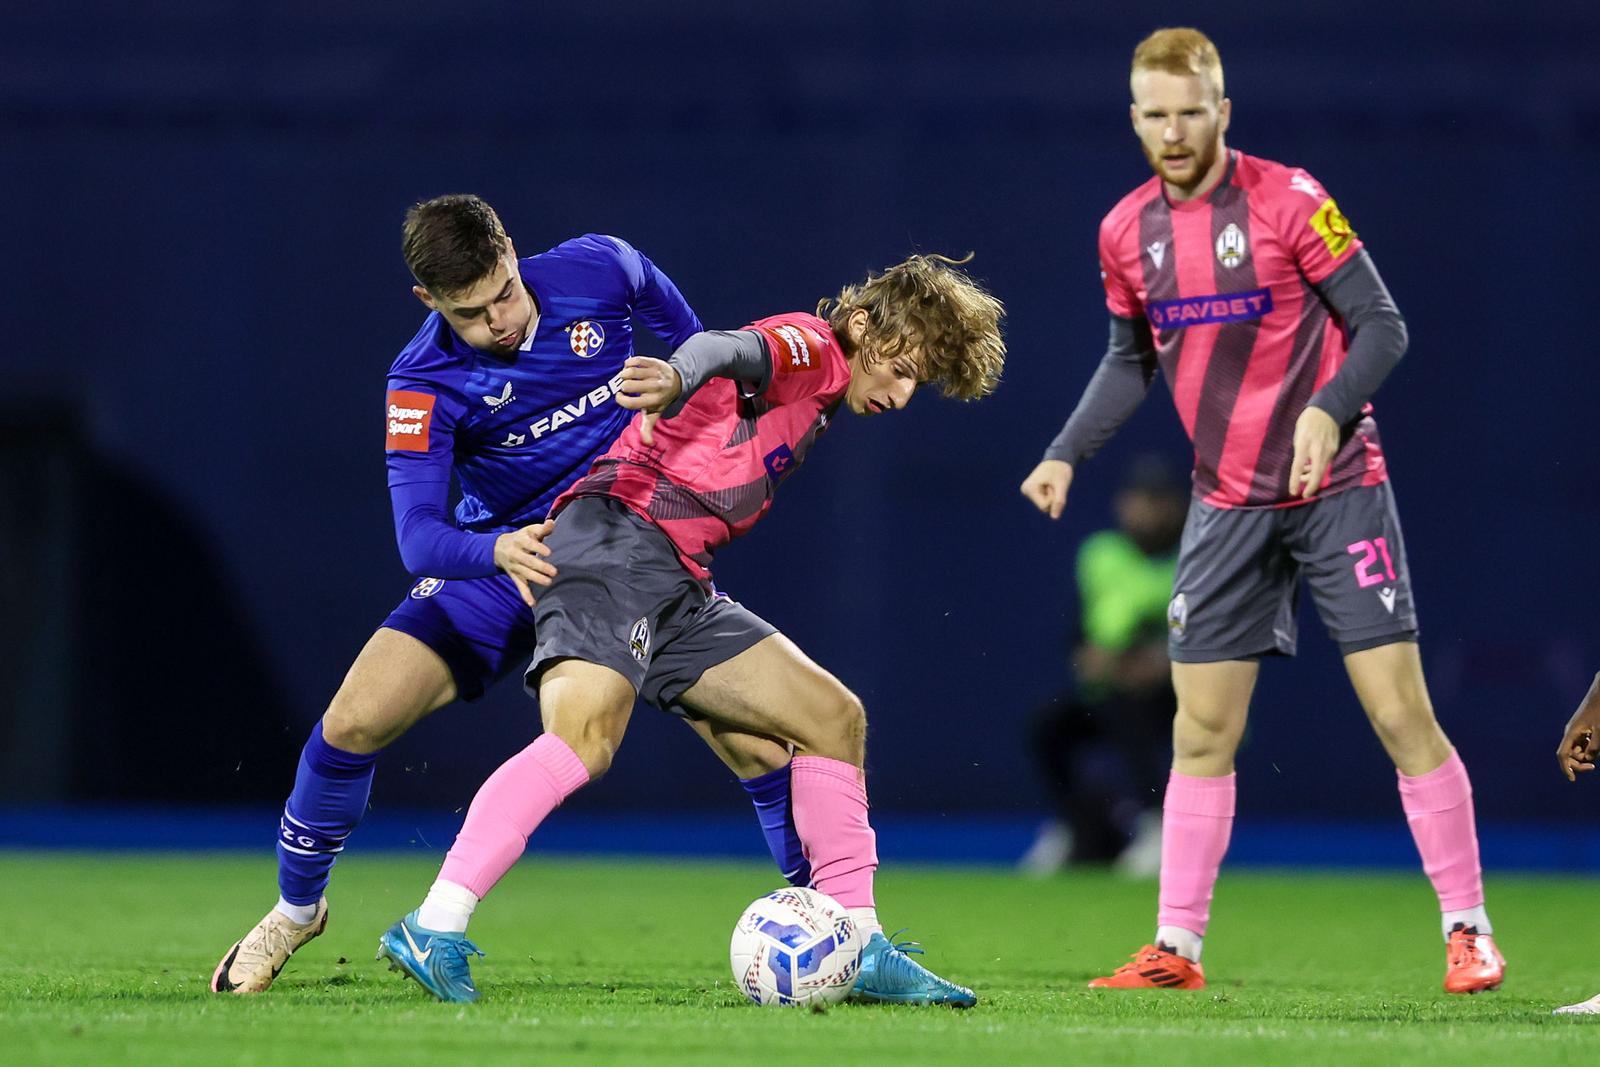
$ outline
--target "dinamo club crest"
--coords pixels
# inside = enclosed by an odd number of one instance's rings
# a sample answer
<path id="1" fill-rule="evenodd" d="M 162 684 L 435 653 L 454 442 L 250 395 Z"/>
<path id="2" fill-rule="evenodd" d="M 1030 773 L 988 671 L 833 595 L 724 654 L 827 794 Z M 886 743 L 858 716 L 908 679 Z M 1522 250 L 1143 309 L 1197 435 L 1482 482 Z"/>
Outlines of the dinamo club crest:
<path id="1" fill-rule="evenodd" d="M 582 358 L 591 358 L 601 350 L 605 340 L 604 330 L 598 322 L 584 320 L 572 324 L 569 328 L 569 343 L 574 354 Z"/>

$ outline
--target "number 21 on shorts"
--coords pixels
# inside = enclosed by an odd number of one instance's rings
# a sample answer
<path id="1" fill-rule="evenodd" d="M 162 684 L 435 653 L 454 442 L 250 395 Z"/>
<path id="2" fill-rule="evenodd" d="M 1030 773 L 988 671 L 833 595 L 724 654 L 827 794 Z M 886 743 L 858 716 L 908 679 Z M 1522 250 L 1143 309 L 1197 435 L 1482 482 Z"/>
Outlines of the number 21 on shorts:
<path id="1" fill-rule="evenodd" d="M 1347 552 L 1352 555 L 1360 554 L 1361 558 L 1354 563 L 1354 572 L 1360 588 L 1365 588 L 1386 582 L 1395 582 L 1397 578 L 1388 546 L 1386 538 L 1380 537 L 1361 541 L 1348 545 Z M 1387 577 L 1380 573 L 1373 573 L 1371 569 L 1378 559 L 1380 554 Z"/>

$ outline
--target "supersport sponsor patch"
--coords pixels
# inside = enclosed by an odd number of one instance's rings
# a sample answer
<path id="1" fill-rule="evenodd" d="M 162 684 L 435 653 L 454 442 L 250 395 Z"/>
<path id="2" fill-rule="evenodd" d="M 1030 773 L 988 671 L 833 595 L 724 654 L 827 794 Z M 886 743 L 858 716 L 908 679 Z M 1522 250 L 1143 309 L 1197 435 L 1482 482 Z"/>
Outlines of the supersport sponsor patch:
<path id="1" fill-rule="evenodd" d="M 1325 200 L 1309 220 L 1309 225 L 1323 240 L 1331 256 L 1337 258 L 1349 249 L 1356 236 L 1348 220 L 1338 208 L 1334 199 L 1330 197 Z"/>
<path id="2" fill-rule="evenodd" d="M 1262 288 L 1238 293 L 1188 297 L 1149 303 L 1146 309 L 1147 318 L 1155 327 L 1172 329 L 1196 325 L 1236 322 L 1260 318 L 1274 310 L 1270 289 Z"/>
<path id="3" fill-rule="evenodd" d="M 436 395 L 408 390 L 389 390 L 386 397 L 386 451 L 429 451 L 429 434 Z"/>
<path id="4" fill-rule="evenodd" d="M 791 324 L 784 324 L 774 327 L 767 327 L 763 331 L 768 337 L 775 357 L 774 366 L 775 371 L 792 373 L 822 369 L 823 362 L 820 344 L 811 333 Z"/>

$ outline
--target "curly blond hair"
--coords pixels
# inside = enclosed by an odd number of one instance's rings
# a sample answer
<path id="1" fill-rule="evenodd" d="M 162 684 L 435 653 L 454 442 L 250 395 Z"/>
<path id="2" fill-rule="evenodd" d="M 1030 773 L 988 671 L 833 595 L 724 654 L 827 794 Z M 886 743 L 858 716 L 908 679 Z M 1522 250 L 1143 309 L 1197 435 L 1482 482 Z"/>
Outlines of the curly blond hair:
<path id="1" fill-rule="evenodd" d="M 855 355 L 847 330 L 847 320 L 857 309 L 867 312 L 867 325 L 861 346 L 873 364 L 893 359 L 909 347 L 921 346 L 920 380 L 938 385 L 945 396 L 970 401 L 990 394 L 998 385 L 1006 354 L 1000 327 L 1004 305 L 958 268 L 973 259 L 971 252 L 960 261 L 938 254 L 915 255 L 856 285 L 846 285 L 837 296 L 819 301 L 816 314 L 827 321 L 848 355 Z"/>

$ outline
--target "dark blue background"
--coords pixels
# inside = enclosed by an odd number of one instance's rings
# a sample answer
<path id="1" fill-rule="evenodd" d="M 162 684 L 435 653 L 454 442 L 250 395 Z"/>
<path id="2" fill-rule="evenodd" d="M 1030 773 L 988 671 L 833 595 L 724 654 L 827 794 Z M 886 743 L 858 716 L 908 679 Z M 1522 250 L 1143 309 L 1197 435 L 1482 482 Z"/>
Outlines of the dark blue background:
<path id="1" fill-rule="evenodd" d="M 397 245 L 405 206 L 443 191 L 477 191 L 496 205 L 524 255 L 586 230 L 622 234 L 664 267 L 714 327 L 799 307 L 914 250 L 977 251 L 974 268 L 1008 304 L 1011 361 L 995 397 L 967 407 L 924 395 L 903 416 L 837 425 L 758 533 L 718 559 L 719 582 L 780 626 L 867 701 L 875 801 L 886 810 L 1028 812 L 1043 804 L 1021 741 L 1025 713 L 1062 680 L 1059 647 L 1075 616 L 1068 564 L 1078 540 L 1106 523 L 1118 469 L 1139 449 L 1187 452 L 1164 386 L 1079 480 L 1065 521 L 1048 524 L 1015 491 L 1091 375 L 1105 334 L 1093 243 L 1100 216 L 1148 173 L 1127 127 L 1126 58 L 1149 28 L 1203 17 L 1225 60 L 1236 148 L 1308 167 L 1340 199 L 1407 315 L 1413 347 L 1376 402 L 1407 531 L 1435 703 L 1472 769 L 1486 820 L 1582 819 L 1598 801 L 1558 779 L 1550 754 L 1566 716 L 1600 663 L 1595 621 L 1600 465 L 1594 446 L 1593 184 L 1600 169 L 1600 15 L 1578 4 L 1129 5 L 881 3 L 322 4 L 168 3 L 157 9 L 87 0 L 8 11 L 0 41 L 0 400 L 10 463 L 4 487 L 6 798 L 141 796 L 227 802 L 283 795 L 299 744 L 368 634 L 409 585 L 392 544 L 378 417 L 385 367 L 420 321 Z M 1390 770 L 1309 607 L 1299 662 L 1267 665 L 1240 769 L 1243 814 L 1398 816 Z M 442 711 L 384 757 L 374 803 L 460 806 L 484 774 L 535 732 L 535 706 L 509 685 L 478 705 Z M 594 808 L 738 805 L 736 789 L 679 725 L 645 714 L 611 779 L 579 801 Z"/>

